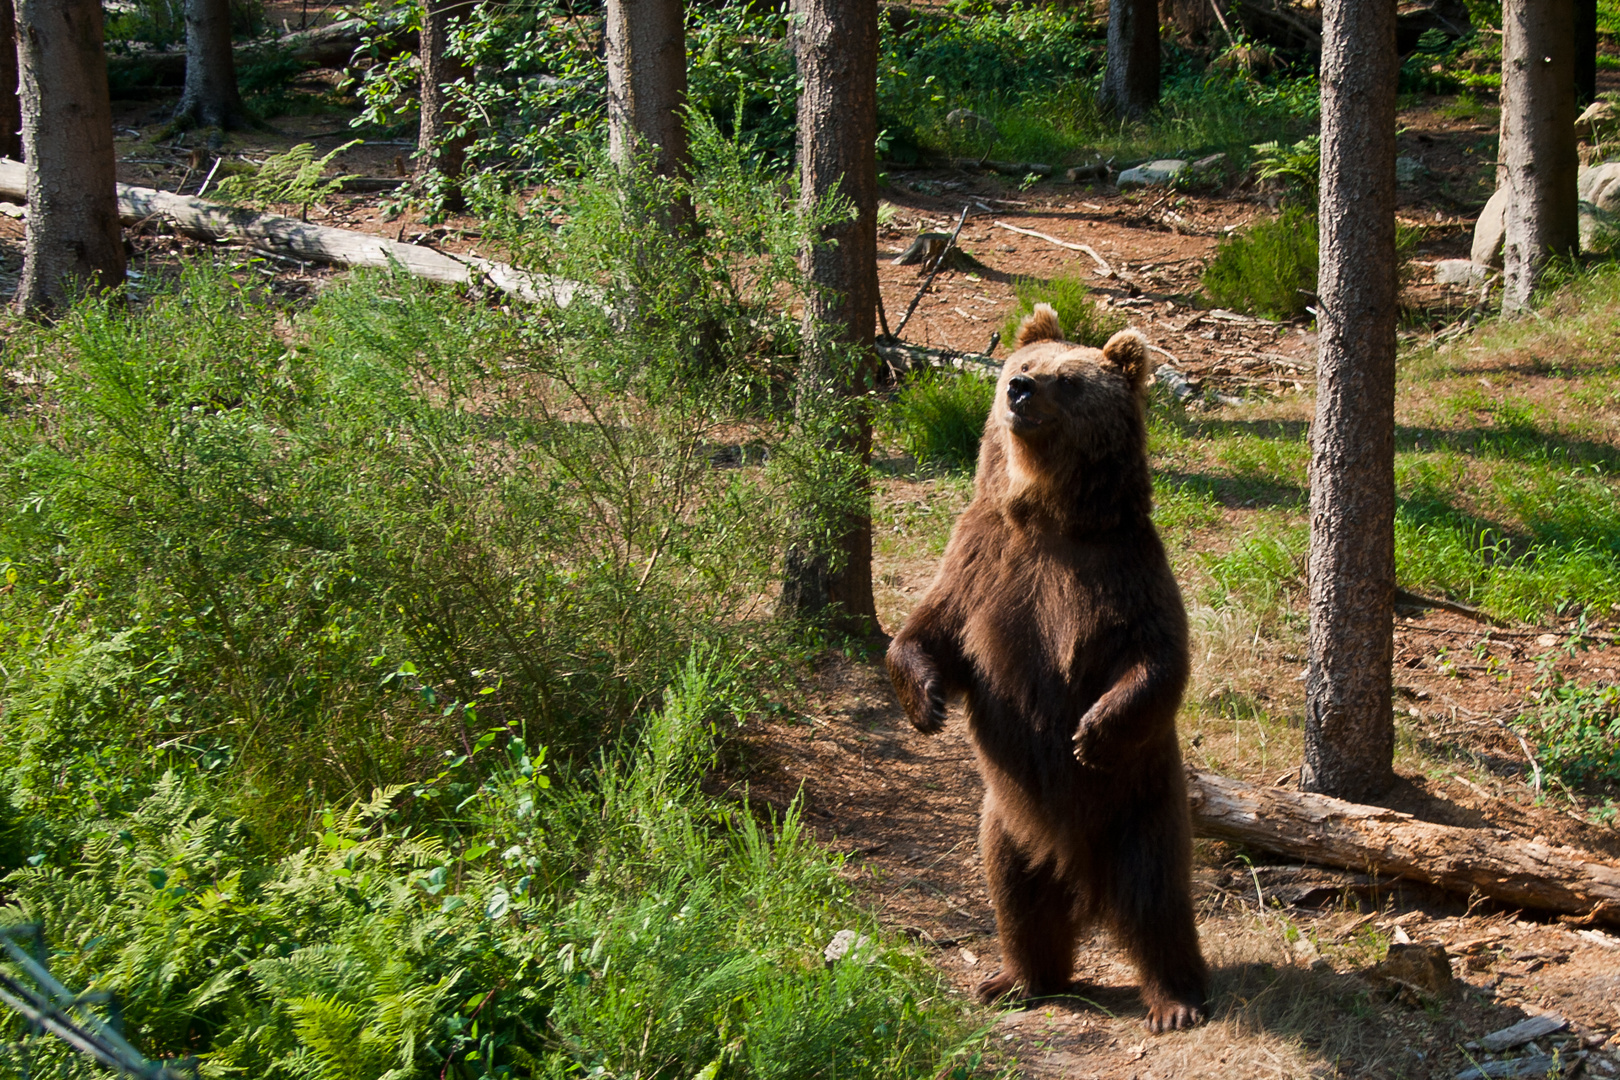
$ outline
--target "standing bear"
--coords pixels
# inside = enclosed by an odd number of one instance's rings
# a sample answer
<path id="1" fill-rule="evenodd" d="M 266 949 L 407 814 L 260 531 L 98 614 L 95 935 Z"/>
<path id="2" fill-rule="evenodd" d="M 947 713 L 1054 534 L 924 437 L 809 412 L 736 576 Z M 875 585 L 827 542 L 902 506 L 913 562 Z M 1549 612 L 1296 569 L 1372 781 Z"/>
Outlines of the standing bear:
<path id="1" fill-rule="evenodd" d="M 1005 965 L 977 988 L 982 999 L 1060 993 L 1070 985 L 1077 935 L 1096 921 L 1106 925 L 1138 966 L 1149 1028 L 1154 1032 L 1194 1026 L 1204 1018 L 1207 976 L 1190 897 L 1191 829 L 1185 782 L 1174 722 L 1189 673 L 1188 629 L 1183 602 L 1150 515 L 1152 490 L 1146 455 L 1147 344 L 1136 330 L 1119 332 L 1100 350 L 1066 343 L 1055 310 L 1040 304 L 1019 328 L 1016 352 L 1006 361 L 982 440 L 974 498 L 955 525 L 939 575 L 887 651 L 888 669 L 908 719 L 924 734 L 941 730 L 949 697 L 965 696 L 969 730 L 985 785 L 980 842 Z"/>

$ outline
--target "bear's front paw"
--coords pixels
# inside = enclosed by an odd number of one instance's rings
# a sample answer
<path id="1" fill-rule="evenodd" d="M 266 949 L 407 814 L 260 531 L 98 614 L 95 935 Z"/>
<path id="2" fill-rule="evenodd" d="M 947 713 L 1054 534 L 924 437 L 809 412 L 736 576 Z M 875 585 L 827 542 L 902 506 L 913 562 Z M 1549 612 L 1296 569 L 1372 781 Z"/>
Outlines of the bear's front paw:
<path id="1" fill-rule="evenodd" d="M 1098 738 L 1097 733 L 1094 727 L 1082 723 L 1073 737 L 1072 744 L 1073 755 L 1080 764 L 1089 766 L 1095 763 Z"/>
<path id="2" fill-rule="evenodd" d="M 946 719 L 945 694 L 942 682 L 935 677 L 923 683 L 916 708 L 908 710 L 909 718 L 918 731 L 925 734 L 935 734 L 944 728 Z"/>

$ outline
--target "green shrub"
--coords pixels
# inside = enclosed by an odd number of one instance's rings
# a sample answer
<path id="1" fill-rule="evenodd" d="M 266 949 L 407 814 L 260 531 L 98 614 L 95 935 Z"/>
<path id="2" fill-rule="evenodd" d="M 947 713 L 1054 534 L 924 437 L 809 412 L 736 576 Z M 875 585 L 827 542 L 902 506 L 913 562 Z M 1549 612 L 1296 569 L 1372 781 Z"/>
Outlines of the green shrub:
<path id="1" fill-rule="evenodd" d="M 1057 313 L 1066 338 L 1076 343 L 1099 348 L 1114 334 L 1129 324 L 1122 314 L 1103 310 L 1091 297 L 1089 288 L 1079 278 L 1066 277 L 1049 280 L 1022 278 L 1014 281 L 1015 305 L 1005 321 L 1001 332 L 1004 345 L 1009 349 L 1015 348 L 1018 326 L 1040 302 L 1051 305 Z"/>
<path id="2" fill-rule="evenodd" d="M 1277 319 L 1293 318 L 1303 314 L 1318 281 L 1318 234 L 1316 217 L 1301 210 L 1289 208 L 1276 218 L 1255 225 L 1246 231 L 1223 239 L 1201 279 L 1205 291 L 1216 305 Z"/>
<path id="3" fill-rule="evenodd" d="M 1549 669 L 1532 697 L 1534 706 L 1520 717 L 1516 724 L 1537 744 L 1539 763 L 1569 784 L 1590 782 L 1620 784 L 1620 685 L 1580 685 Z"/>
<path id="4" fill-rule="evenodd" d="M 593 770 L 547 776 L 543 757 L 503 730 L 481 740 L 475 754 L 413 789 L 390 788 L 320 817 L 312 839 L 276 859 L 202 778 L 170 773 L 127 811 L 58 823 L 69 832 L 58 855 L 36 858 L 0 883 L 0 924 L 39 923 L 51 944 L 53 972 L 69 986 L 117 993 L 128 1034 L 147 1057 L 197 1055 L 203 1076 L 365 1080 L 414 1075 L 477 1077 L 604 1075 L 779 1077 L 934 1077 L 971 1060 L 972 1036 L 960 1008 L 925 961 L 881 934 L 857 906 L 837 864 L 802 828 L 795 805 L 769 831 L 743 810 L 705 797 L 697 784 L 714 755 L 715 727 L 740 706 L 732 665 L 694 652 L 633 746 L 604 755 Z M 30 1041 L 36 1071 L 73 1077 L 100 1075 L 55 1039 Z M 845 960 L 828 965 L 821 951 L 844 928 L 870 935 Z M 24 1024 L 9 1011 L 0 1017 L 0 1040 L 17 1039 Z"/>
<path id="5" fill-rule="evenodd" d="M 931 370 L 907 381 L 887 408 L 883 423 L 921 468 L 969 468 L 976 462 L 982 433 L 994 399 L 996 380 L 970 371 L 954 372 Z"/>

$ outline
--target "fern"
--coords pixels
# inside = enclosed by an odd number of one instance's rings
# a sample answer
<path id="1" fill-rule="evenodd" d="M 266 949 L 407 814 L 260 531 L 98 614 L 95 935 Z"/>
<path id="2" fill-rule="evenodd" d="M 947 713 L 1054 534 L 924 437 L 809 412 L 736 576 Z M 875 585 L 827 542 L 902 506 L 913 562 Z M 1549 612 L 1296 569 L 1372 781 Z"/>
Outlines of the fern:
<path id="1" fill-rule="evenodd" d="M 301 218 L 307 220 L 308 206 L 323 200 L 340 189 L 345 180 L 352 179 L 352 175 L 324 178 L 333 158 L 363 141 L 356 139 L 346 143 L 317 159 L 312 144 L 299 144 L 283 154 L 270 156 L 250 175 L 228 176 L 215 188 L 215 195 L 220 201 L 243 204 L 263 209 L 272 204 L 299 204 Z"/>

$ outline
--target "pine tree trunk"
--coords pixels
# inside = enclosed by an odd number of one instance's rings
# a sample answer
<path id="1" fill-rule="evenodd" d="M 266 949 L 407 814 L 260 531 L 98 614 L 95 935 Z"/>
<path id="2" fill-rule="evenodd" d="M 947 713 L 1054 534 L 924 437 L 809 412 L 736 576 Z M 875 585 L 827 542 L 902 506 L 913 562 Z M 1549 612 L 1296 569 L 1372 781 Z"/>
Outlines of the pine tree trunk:
<path id="1" fill-rule="evenodd" d="M 24 149 L 29 168 L 28 215 L 25 261 L 15 302 L 26 313 L 65 303 L 78 288 L 114 288 L 124 283 L 125 255 L 116 202 L 115 152 L 103 38 L 101 0 L 19 0 L 17 6 Z"/>
<path id="2" fill-rule="evenodd" d="M 681 178 L 689 174 L 690 158 L 683 113 L 687 92 L 687 61 L 683 3 L 679 0 L 608 0 L 605 31 L 605 45 L 608 80 L 608 112 L 611 160 L 626 171 L 639 161 L 649 161 L 655 175 Z"/>
<path id="3" fill-rule="evenodd" d="M 804 310 L 803 357 L 798 379 L 797 408 L 803 424 L 829 399 L 841 401 L 844 418 L 831 441 L 864 469 L 870 458 L 871 419 L 862 402 L 876 370 L 875 325 L 877 299 L 876 248 L 876 79 L 878 31 L 876 0 L 793 0 L 795 54 L 802 83 L 798 106 L 797 152 L 801 173 L 801 200 L 805 211 L 839 197 L 853 205 L 855 216 L 829 228 L 801 254 L 801 266 L 812 290 Z M 869 495 L 862 489 L 862 508 L 848 513 L 839 526 L 833 551 L 804 541 L 789 552 L 782 601 L 785 611 L 805 617 L 836 606 L 839 623 L 850 632 L 867 635 L 877 630 L 872 585 Z"/>
<path id="4" fill-rule="evenodd" d="M 0 156 L 22 161 L 21 108 L 18 93 L 19 75 L 15 9 L 13 0 L 0 0 Z"/>
<path id="5" fill-rule="evenodd" d="M 1098 102 L 1105 111 L 1123 119 L 1139 119 L 1158 107 L 1160 96 L 1160 56 L 1158 0 L 1110 0 L 1107 40 L 1107 62 Z"/>
<path id="6" fill-rule="evenodd" d="M 420 110 L 417 162 L 418 173 L 434 173 L 442 204 L 446 210 L 460 210 L 466 205 L 459 185 L 465 171 L 467 149 L 472 142 L 471 133 L 451 135 L 464 118 L 447 86 L 467 76 L 470 70 L 462 57 L 449 55 L 448 48 L 454 17 L 471 10 L 472 0 L 426 0 L 419 45 L 421 72 Z"/>
<path id="7" fill-rule="evenodd" d="M 1596 82 L 1598 38 L 1597 33 L 1597 0 L 1574 0 L 1575 68 L 1576 106 L 1582 108 L 1596 100 Z"/>
<path id="8" fill-rule="evenodd" d="M 1503 313 L 1512 314 L 1528 311 L 1543 265 L 1554 254 L 1572 254 L 1578 247 L 1578 156 L 1573 128 L 1575 114 L 1573 0 L 1506 0 L 1503 9 L 1503 124 L 1506 134 L 1501 155 L 1510 192 L 1505 228 Z"/>
<path id="9" fill-rule="evenodd" d="M 1363 803 L 1385 791 L 1393 780 L 1393 719 L 1390 699 L 1395 575 L 1393 445 L 1396 340 L 1395 155 L 1397 62 L 1395 4 L 1386 0 L 1328 0 L 1324 5 L 1321 156 L 1318 384 L 1310 466 L 1311 531 L 1309 565 L 1310 648 L 1301 788 Z"/>
<path id="10" fill-rule="evenodd" d="M 248 119 L 237 85 L 233 54 L 230 0 L 186 0 L 186 70 L 184 88 L 175 116 L 176 123 L 185 126 L 230 129 L 244 126 Z"/>

